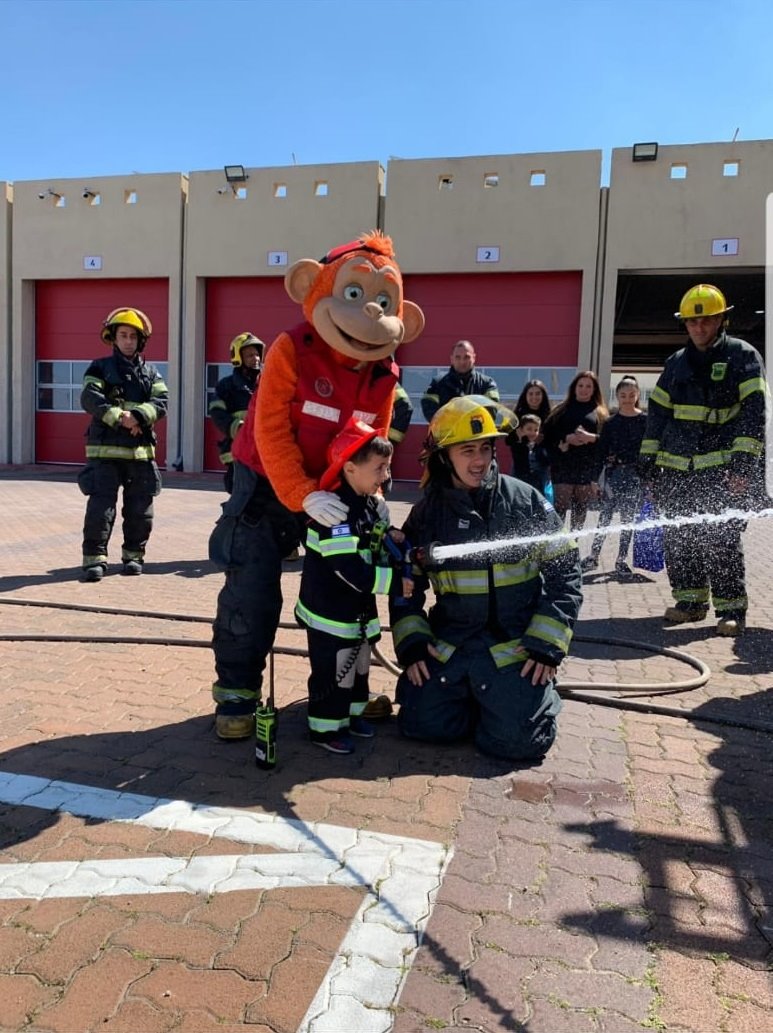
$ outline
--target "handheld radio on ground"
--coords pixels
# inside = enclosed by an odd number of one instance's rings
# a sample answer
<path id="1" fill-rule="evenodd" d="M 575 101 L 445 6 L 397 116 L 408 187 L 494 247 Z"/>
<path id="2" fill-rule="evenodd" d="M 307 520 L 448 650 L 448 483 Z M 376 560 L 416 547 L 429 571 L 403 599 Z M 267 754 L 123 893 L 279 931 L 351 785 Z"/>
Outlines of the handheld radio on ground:
<path id="1" fill-rule="evenodd" d="M 256 766 L 263 769 L 272 770 L 276 764 L 276 749 L 277 715 L 274 699 L 274 657 L 272 649 L 268 657 L 269 691 L 265 704 L 256 709 L 256 733 L 255 760 Z"/>

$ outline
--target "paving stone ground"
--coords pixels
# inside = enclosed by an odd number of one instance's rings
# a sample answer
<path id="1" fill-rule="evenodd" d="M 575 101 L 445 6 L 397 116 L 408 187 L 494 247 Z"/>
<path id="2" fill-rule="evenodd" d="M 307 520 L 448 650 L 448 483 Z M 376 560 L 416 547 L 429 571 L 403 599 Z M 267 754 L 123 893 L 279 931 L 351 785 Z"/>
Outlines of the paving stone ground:
<path id="1" fill-rule="evenodd" d="M 773 767 L 770 762 L 773 724 L 773 520 L 752 521 L 745 536 L 751 606 L 748 632 L 736 642 L 713 635 L 713 620 L 665 630 L 660 617 L 670 598 L 665 574 L 639 574 L 632 585 L 613 579 L 614 539 L 606 543 L 600 570 L 588 576 L 578 636 L 641 641 L 688 651 L 708 663 L 713 674 L 704 688 L 671 696 L 638 695 L 655 713 L 566 701 L 556 745 L 542 766 L 518 770 L 480 756 L 467 744 L 442 748 L 402 741 L 391 720 L 351 758 L 316 751 L 304 736 L 305 658 L 277 656 L 276 682 L 281 711 L 278 770 L 270 774 L 254 768 L 251 743 L 221 744 L 213 738 L 209 688 L 214 674 L 207 639 L 221 577 L 207 561 L 207 539 L 222 502 L 219 477 L 167 475 L 143 578 L 109 577 L 93 586 L 77 580 L 83 501 L 70 469 L 37 467 L 0 470 L 0 638 L 0 685 L 0 780 L 16 776 L 225 810 L 397 843 L 418 841 L 453 850 L 421 942 L 403 982 L 389 982 L 375 945 L 347 948 L 368 897 L 363 886 L 334 884 L 235 890 L 56 897 L 11 896 L 0 899 L 0 1030 L 50 1033 L 239 1030 L 282 1033 L 301 1027 L 329 973 L 337 968 L 346 1021 L 332 1028 L 322 1014 L 306 1028 L 353 1033 L 377 1028 L 414 1033 L 428 1029 L 621 1032 L 651 1028 L 683 1033 L 773 1031 Z M 129 875 L 153 858 L 212 864 L 226 855 L 259 861 L 285 849 L 280 842 L 248 843 L 198 830 L 160 828 L 35 805 L 35 796 L 0 804 L 0 895 L 11 867 L 26 864 L 51 878 L 56 866 L 120 861 Z M 694 673 L 674 660 L 624 648 L 578 643 L 562 677 L 585 683 L 673 682 Z M 301 565 L 286 565 L 284 619 L 289 623 Z M 395 523 L 406 513 L 412 492 L 396 491 Z M 394 677 L 376 670 L 373 684 L 392 695 Z M 303 647 L 298 631 L 282 630 L 280 644 Z M 194 640 L 199 646 L 147 644 L 155 638 Z M 141 643 L 96 642 L 102 636 L 141 638 Z M 403 883 L 406 901 L 419 869 Z M 168 614 L 202 619 L 171 622 Z"/>

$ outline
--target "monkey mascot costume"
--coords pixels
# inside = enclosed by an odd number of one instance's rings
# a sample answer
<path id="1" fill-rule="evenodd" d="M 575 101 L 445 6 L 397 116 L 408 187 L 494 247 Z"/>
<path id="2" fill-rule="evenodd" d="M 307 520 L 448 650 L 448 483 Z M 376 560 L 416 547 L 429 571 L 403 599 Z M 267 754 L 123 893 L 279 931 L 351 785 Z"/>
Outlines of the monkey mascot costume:
<path id="1" fill-rule="evenodd" d="M 218 738 L 241 739 L 252 735 L 266 659 L 272 647 L 282 610 L 281 562 L 302 540 L 307 518 L 330 527 L 345 520 L 347 509 L 337 495 L 319 489 L 319 478 L 328 466 L 327 448 L 352 416 L 374 427 L 389 427 L 398 369 L 391 357 L 401 344 L 417 339 L 425 324 L 421 308 L 404 298 L 402 279 L 390 238 L 377 231 L 331 250 L 321 261 L 301 259 L 284 276 L 288 295 L 302 307 L 305 322 L 280 334 L 268 349 L 259 387 L 252 398 L 246 421 L 234 441 L 234 489 L 210 538 L 210 557 L 227 575 L 219 597 L 212 635 L 217 679 L 213 686 Z"/>

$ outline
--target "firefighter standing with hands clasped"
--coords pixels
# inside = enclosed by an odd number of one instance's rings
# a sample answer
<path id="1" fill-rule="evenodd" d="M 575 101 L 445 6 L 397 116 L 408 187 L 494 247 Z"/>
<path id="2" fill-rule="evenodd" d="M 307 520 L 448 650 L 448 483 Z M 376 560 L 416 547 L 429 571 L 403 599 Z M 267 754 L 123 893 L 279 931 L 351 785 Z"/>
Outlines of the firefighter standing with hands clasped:
<path id="1" fill-rule="evenodd" d="M 83 534 L 82 564 L 85 582 L 100 582 L 108 568 L 108 544 L 116 517 L 118 490 L 123 489 L 123 517 L 122 574 L 137 575 L 142 573 L 145 550 L 153 525 L 153 499 L 161 491 L 161 479 L 155 460 L 155 424 L 166 415 L 168 396 L 167 388 L 157 369 L 145 361 L 142 353 L 152 332 L 151 321 L 137 308 L 122 307 L 112 311 L 105 320 L 101 334 L 102 340 L 112 347 L 112 354 L 92 362 L 86 370 L 80 404 L 92 418 L 87 434 L 86 453 L 87 463 L 78 476 L 79 488 L 88 497 Z"/>

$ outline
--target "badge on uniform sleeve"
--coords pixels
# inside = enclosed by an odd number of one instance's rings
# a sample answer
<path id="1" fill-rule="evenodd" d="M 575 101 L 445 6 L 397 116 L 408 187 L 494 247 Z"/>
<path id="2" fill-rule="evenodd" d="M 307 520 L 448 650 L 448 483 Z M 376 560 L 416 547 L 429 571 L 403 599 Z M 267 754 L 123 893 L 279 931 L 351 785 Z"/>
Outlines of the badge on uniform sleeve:
<path id="1" fill-rule="evenodd" d="M 467 519 L 460 518 L 458 522 L 458 529 L 470 529 L 470 521 Z"/>
<path id="2" fill-rule="evenodd" d="M 721 381 L 725 379 L 727 368 L 727 362 L 716 362 L 712 364 L 711 371 L 711 381 Z"/>
<path id="3" fill-rule="evenodd" d="M 334 537 L 343 536 L 347 536 L 351 534 L 350 527 L 347 523 L 346 523 L 331 527 L 331 536 Z"/>

